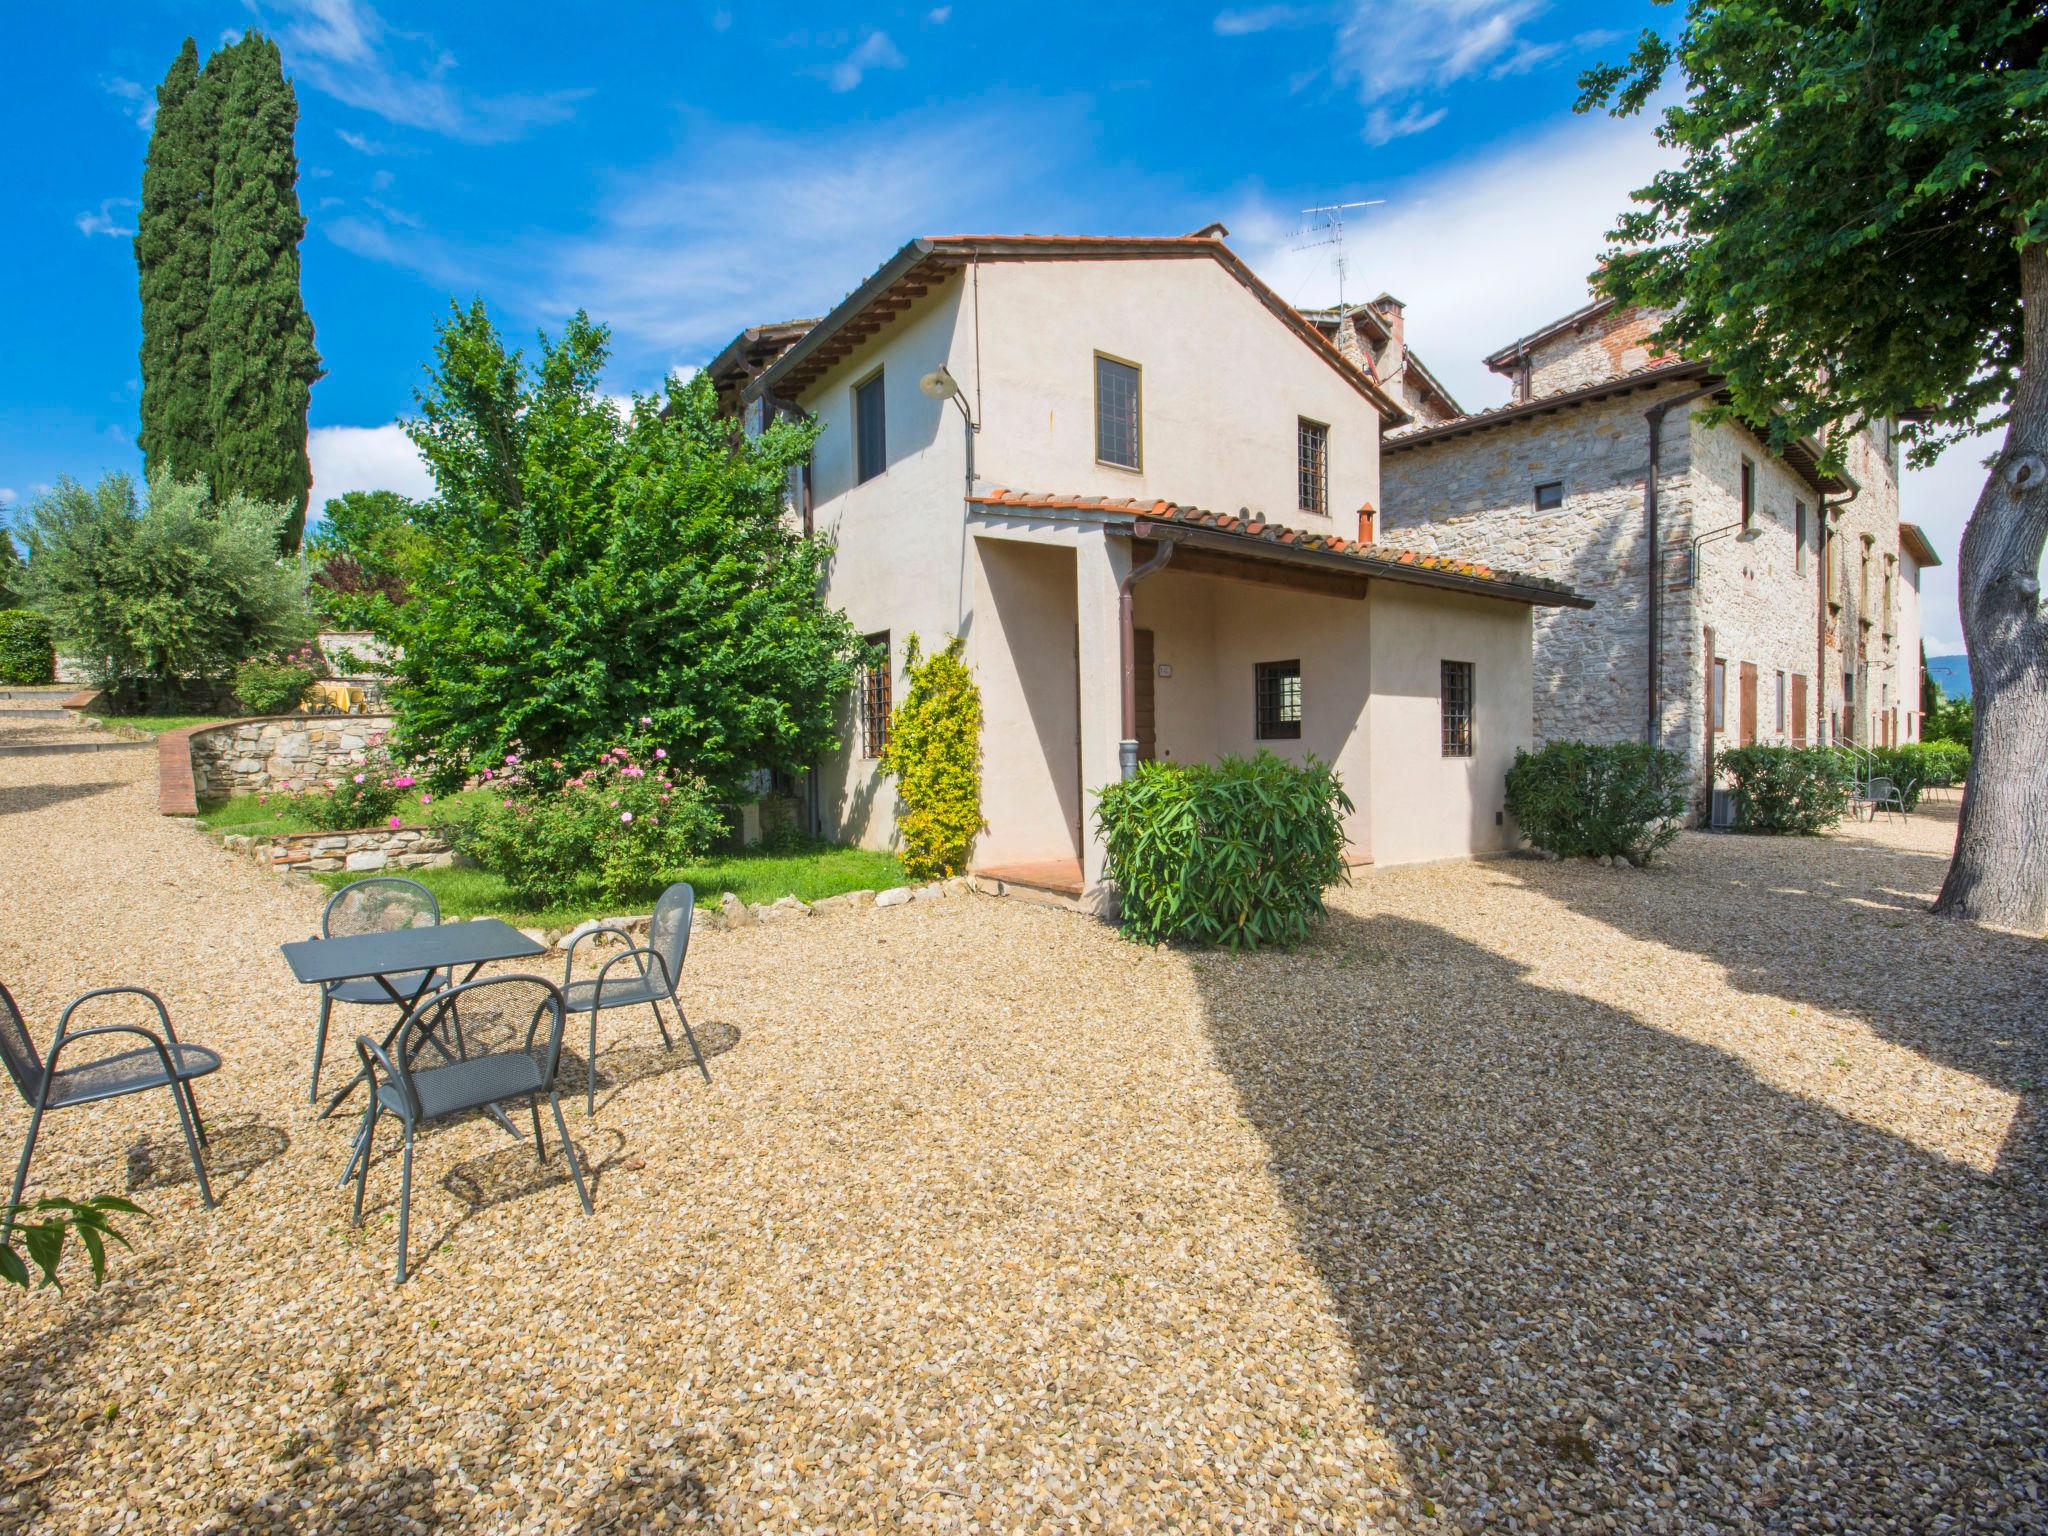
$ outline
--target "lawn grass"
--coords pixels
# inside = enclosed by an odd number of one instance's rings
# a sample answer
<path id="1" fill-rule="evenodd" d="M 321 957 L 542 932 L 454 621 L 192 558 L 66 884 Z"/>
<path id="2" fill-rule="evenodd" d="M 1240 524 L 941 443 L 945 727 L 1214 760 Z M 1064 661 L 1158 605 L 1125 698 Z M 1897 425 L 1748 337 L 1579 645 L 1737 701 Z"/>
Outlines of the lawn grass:
<path id="1" fill-rule="evenodd" d="M 714 905 L 723 891 L 731 891 L 748 903 L 769 903 L 790 894 L 808 902 L 858 889 L 884 890 L 906 884 L 901 864 L 893 854 L 860 848 L 821 845 L 785 855 L 759 852 L 711 855 L 677 872 L 675 878 L 691 882 L 700 907 Z M 514 896 L 500 875 L 478 868 L 429 868 L 404 871 L 433 892 L 445 917 L 497 916 L 530 928 L 569 926 L 595 916 L 614 916 L 649 912 L 662 887 L 654 886 L 613 899 L 583 897 L 557 902 L 532 903 Z M 313 876 L 332 891 L 362 876 L 344 872 L 323 872 Z"/>
<path id="2" fill-rule="evenodd" d="M 318 830 L 357 830 L 353 829 L 323 829 L 296 807 L 289 796 L 274 793 L 264 798 L 250 792 L 201 806 L 197 820 L 212 832 L 257 835 Z M 422 789 L 402 794 L 394 812 L 405 826 L 423 825 L 427 820 L 427 810 L 421 801 Z M 436 798 L 435 805 L 449 804 L 484 791 L 472 790 Z"/>
<path id="3" fill-rule="evenodd" d="M 143 714 L 139 715 L 105 715 L 97 717 L 111 727 L 132 730 L 156 737 L 170 730 L 219 724 L 236 717 L 212 715 L 177 714 Z"/>

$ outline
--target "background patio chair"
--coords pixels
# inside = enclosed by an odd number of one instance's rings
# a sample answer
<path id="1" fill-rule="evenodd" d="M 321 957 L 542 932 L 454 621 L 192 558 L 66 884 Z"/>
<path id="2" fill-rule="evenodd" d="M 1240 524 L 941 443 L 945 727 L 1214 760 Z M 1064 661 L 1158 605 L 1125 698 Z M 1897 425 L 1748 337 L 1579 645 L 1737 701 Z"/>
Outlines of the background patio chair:
<path id="1" fill-rule="evenodd" d="M 327 938 L 439 925 L 438 899 L 421 883 L 404 877 L 378 876 L 350 883 L 335 893 L 323 910 L 320 937 Z M 317 1105 L 319 1081 L 333 1003 L 393 1006 L 392 997 L 378 981 L 368 978 L 323 984 L 308 1100 Z M 423 972 L 409 972 L 388 978 L 401 994 L 409 996 L 420 988 Z M 446 971 L 434 971 L 428 981 L 428 992 L 445 987 L 451 978 Z M 451 1021 L 460 1029 L 459 1014 Z"/>
<path id="2" fill-rule="evenodd" d="M 1873 820 L 1876 811 L 1881 809 L 1890 814 L 1905 815 L 1904 797 L 1898 785 L 1887 776 L 1875 776 L 1870 779 L 1865 792 L 1865 797 L 1872 806 Z"/>
<path id="3" fill-rule="evenodd" d="M 178 1041 L 165 1005 L 152 991 L 126 986 L 95 989 L 78 997 L 63 1011 L 48 1055 L 39 1055 L 18 1007 L 4 985 L 0 985 L 0 1053 L 31 1115 L 4 1222 L 0 1222 L 0 1238 L 13 1229 L 12 1208 L 20 1202 L 43 1117 L 48 1110 L 90 1103 L 158 1088 L 171 1090 L 204 1204 L 215 1205 L 199 1151 L 207 1138 L 190 1083 L 220 1067 L 222 1059 L 210 1049 Z M 71 1031 L 72 1014 L 91 1000 L 116 995 L 138 996 L 149 1000 L 161 1024 L 161 1035 L 134 1024 L 112 1024 Z M 143 1045 L 71 1066 L 59 1066 L 60 1056 L 83 1039 L 121 1035 L 139 1038 Z"/>
<path id="4" fill-rule="evenodd" d="M 352 1220 L 359 1227 L 376 1127 L 384 1113 L 397 1117 L 403 1127 L 403 1142 L 396 1283 L 403 1285 L 408 1277 L 409 1200 L 415 1135 L 420 1125 L 525 1097 L 531 1113 L 537 1154 L 547 1160 L 537 1102 L 544 1095 L 549 1101 L 576 1190 L 586 1214 L 594 1210 L 559 1107 L 556 1084 L 567 1011 L 560 992 L 544 978 L 524 974 L 479 979 L 425 997 L 410 1015 L 388 1054 L 370 1035 L 357 1037 L 357 1051 L 370 1078 L 370 1100 L 361 1134 Z M 470 1015 L 470 1029 L 480 1053 L 450 1064 L 415 1072 L 412 1060 L 420 1045 L 459 1003 Z"/>
<path id="5" fill-rule="evenodd" d="M 671 1004 L 691 1045 L 695 1061 L 707 1085 L 710 1080 L 705 1060 L 678 996 L 694 912 L 694 890 L 688 882 L 675 882 L 661 894 L 652 913 L 648 945 L 636 947 L 623 925 L 605 924 L 579 935 L 568 948 L 562 990 L 568 1007 L 577 1012 L 588 1010 L 590 1017 L 589 1054 L 586 1070 L 586 1115 L 593 1115 L 598 1012 L 603 1009 L 646 1004 L 652 1010 L 666 1050 L 673 1047 L 658 1003 L 665 997 Z M 606 961 L 593 979 L 572 981 L 576 945 L 600 932 L 614 933 L 626 940 L 628 949 Z M 614 975 L 615 968 L 631 961 L 627 971 Z"/>

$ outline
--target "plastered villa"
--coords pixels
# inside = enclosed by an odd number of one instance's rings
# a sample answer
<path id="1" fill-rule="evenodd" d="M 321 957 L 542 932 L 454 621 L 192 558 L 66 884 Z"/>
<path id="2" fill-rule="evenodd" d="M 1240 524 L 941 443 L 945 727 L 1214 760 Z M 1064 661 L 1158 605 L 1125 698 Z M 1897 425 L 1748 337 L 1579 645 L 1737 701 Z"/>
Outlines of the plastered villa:
<path id="1" fill-rule="evenodd" d="M 1531 611 L 1592 606 L 1564 582 L 1378 543 L 1381 434 L 1412 414 L 1327 332 L 1267 289 L 1212 229 L 1175 238 L 954 237 L 912 240 L 824 318 L 744 331 L 709 366 L 722 400 L 754 431 L 778 412 L 816 417 L 823 429 L 791 512 L 836 545 L 827 597 L 888 653 L 849 705 L 842 751 L 816 768 L 807 787 L 813 828 L 824 836 L 884 847 L 893 840 L 893 786 L 876 764 L 911 634 L 930 648 L 960 634 L 984 699 L 984 832 L 974 855 L 982 873 L 1088 899 L 1103 877 L 1103 853 L 1093 828 L 1093 792 L 1118 778 L 1127 758 L 1187 761 L 1264 749 L 1333 762 L 1357 806 L 1346 827 L 1351 857 L 1385 864 L 1466 856 L 1507 846 L 1503 774 L 1532 736 Z"/>

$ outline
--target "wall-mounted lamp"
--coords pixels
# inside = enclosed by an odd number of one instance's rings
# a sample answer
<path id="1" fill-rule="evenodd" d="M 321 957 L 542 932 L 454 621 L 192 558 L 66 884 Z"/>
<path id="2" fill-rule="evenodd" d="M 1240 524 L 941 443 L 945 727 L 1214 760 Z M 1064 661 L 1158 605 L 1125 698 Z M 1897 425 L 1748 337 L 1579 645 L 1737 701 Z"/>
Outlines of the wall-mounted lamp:
<path id="1" fill-rule="evenodd" d="M 966 428 L 965 448 L 966 462 L 966 479 L 968 494 L 972 494 L 976 476 L 974 466 L 974 436 L 979 428 L 966 404 L 961 386 L 944 364 L 920 377 L 919 388 L 924 395 L 935 400 L 951 399 L 959 410 Z"/>

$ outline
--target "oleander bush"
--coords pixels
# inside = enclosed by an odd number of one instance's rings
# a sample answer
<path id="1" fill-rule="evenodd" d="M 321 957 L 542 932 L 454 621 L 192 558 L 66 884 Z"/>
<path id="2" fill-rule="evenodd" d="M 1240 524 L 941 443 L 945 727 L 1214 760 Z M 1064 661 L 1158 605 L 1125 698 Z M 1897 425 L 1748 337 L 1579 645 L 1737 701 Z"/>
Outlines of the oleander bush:
<path id="1" fill-rule="evenodd" d="M 40 613 L 23 609 L 0 610 L 0 683 L 28 685 L 50 684 L 55 678 L 54 627 L 49 619 Z M 0 531 L 0 539 L 7 537 Z"/>
<path id="2" fill-rule="evenodd" d="M 625 739 L 585 767 L 573 770 L 558 758 L 526 764 L 516 751 L 477 778 L 495 793 L 467 798 L 433 815 L 432 824 L 455 848 L 499 875 L 522 897 L 561 900 L 586 891 L 608 899 L 663 882 L 703 853 L 726 827 L 704 779 L 675 769 L 666 751 L 624 732 Z"/>
<path id="3" fill-rule="evenodd" d="M 1342 818 L 1354 808 L 1334 770 L 1312 757 L 1297 765 L 1263 751 L 1251 758 L 1226 757 L 1213 764 L 1142 764 L 1132 779 L 1107 786 L 1100 795 L 1096 818 L 1106 845 L 1109 878 L 1120 892 L 1120 931 L 1141 943 L 1171 940 L 1234 949 L 1298 946 L 1324 912 L 1323 891 L 1346 877 Z"/>
<path id="4" fill-rule="evenodd" d="M 1829 829 L 1845 815 L 1854 778 L 1851 755 L 1832 748 L 1758 744 L 1730 749 L 1717 755 L 1716 764 L 1727 775 L 1735 795 L 1737 824 L 1742 830 L 1772 834 L 1812 835 Z"/>
<path id="5" fill-rule="evenodd" d="M 1551 741 L 1536 752 L 1519 751 L 1506 779 L 1507 805 L 1522 833 L 1536 848 L 1563 857 L 1623 857 L 1641 865 L 1675 841 L 1684 811 L 1686 776 L 1681 755 L 1641 743 L 1595 744 L 1572 740 Z"/>

